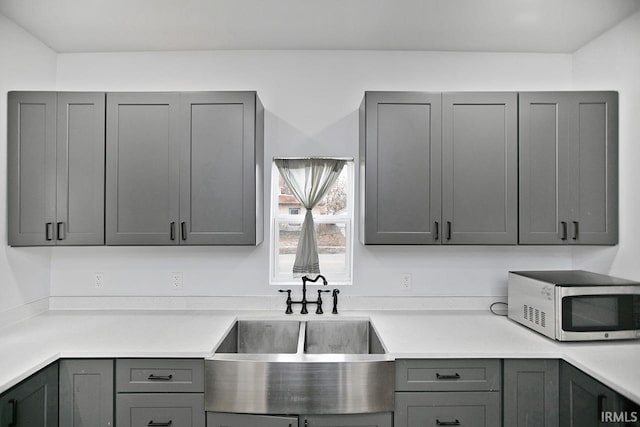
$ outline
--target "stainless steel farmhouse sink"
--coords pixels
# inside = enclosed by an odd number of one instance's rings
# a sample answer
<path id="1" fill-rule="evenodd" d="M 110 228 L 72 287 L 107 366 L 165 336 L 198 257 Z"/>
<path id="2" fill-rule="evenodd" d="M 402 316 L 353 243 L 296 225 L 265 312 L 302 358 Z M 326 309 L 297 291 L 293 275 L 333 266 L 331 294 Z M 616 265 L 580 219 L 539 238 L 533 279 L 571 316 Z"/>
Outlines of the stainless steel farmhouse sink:
<path id="1" fill-rule="evenodd" d="M 384 412 L 393 410 L 395 372 L 393 359 L 388 356 L 382 343 L 371 323 L 366 319 L 334 320 L 239 320 L 235 322 L 210 359 L 205 361 L 205 407 L 206 411 L 269 414 L 339 414 Z"/>

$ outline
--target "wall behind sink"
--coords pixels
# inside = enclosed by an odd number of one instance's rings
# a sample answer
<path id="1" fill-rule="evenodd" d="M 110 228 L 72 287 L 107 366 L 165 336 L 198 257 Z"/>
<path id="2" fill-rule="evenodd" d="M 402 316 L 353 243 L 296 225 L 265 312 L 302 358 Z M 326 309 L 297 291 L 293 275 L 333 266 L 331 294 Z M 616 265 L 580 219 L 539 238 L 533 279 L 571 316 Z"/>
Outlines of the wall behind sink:
<path id="1" fill-rule="evenodd" d="M 0 326 L 3 322 L 3 313 L 34 302 L 46 310 L 50 286 L 50 264 L 51 248 L 12 248 L 7 246 L 6 168 L 7 108 L 7 90 L 51 90 L 55 87 L 56 53 L 0 13 L 0 79 L 0 240 L 3 245 L 0 251 Z"/>
<path id="2" fill-rule="evenodd" d="M 168 90 L 257 90 L 265 107 L 265 219 L 266 223 L 265 242 L 257 247 L 122 247 L 54 248 L 51 267 L 51 292 L 53 296 L 81 296 L 274 295 L 276 288 L 269 286 L 269 202 L 272 156 L 327 155 L 358 157 L 358 108 L 365 90 L 459 91 L 540 90 L 569 90 L 572 86 L 572 55 L 354 51 L 199 51 L 194 52 L 75 54 L 58 55 L 57 90 L 157 91 Z M 572 268 L 572 251 L 568 248 L 546 247 L 371 247 L 356 243 L 354 250 L 354 284 L 342 292 L 354 295 L 443 295 L 500 296 L 506 294 L 506 271 L 513 269 Z M 168 277 L 172 271 L 184 272 L 184 289 L 178 292 L 171 290 Z M 402 292 L 396 284 L 400 273 L 413 273 L 412 293 Z M 105 274 L 105 288 L 98 291 L 93 287 L 93 272 Z"/>

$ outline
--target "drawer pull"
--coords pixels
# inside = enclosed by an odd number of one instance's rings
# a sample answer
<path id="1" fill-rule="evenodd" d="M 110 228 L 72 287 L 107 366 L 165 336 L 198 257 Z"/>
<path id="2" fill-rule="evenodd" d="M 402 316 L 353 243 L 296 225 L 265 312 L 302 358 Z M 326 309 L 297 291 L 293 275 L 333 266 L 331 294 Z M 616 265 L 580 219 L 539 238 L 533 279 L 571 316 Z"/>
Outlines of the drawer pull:
<path id="1" fill-rule="evenodd" d="M 172 379 L 172 374 L 164 376 L 162 375 L 157 375 L 151 374 L 148 376 L 148 380 L 157 381 L 171 381 Z"/>
<path id="2" fill-rule="evenodd" d="M 168 427 L 172 425 L 172 420 L 170 420 L 166 422 L 155 422 L 152 420 L 148 422 L 148 427 Z"/>
<path id="3" fill-rule="evenodd" d="M 461 425 L 458 419 L 456 419 L 453 421 L 441 421 L 438 419 L 436 419 L 436 425 L 441 426 L 457 426 Z"/>
<path id="4" fill-rule="evenodd" d="M 18 401 L 15 399 L 10 399 L 8 403 L 11 405 L 11 420 L 9 424 L 8 423 L 8 427 L 13 427 L 17 426 L 17 419 Z"/>
<path id="5" fill-rule="evenodd" d="M 442 375 L 438 373 L 436 373 L 436 378 L 440 380 L 456 380 L 461 378 L 459 374 L 457 373 L 456 373 L 452 375 Z"/>

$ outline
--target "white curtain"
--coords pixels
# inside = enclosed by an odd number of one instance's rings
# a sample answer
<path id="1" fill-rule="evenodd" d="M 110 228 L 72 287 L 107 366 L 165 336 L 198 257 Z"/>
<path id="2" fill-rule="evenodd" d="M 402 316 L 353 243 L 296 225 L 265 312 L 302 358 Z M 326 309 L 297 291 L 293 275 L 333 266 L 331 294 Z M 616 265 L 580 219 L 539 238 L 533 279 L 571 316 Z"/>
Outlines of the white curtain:
<path id="1" fill-rule="evenodd" d="M 312 210 L 333 186 L 340 174 L 346 162 L 345 160 L 326 158 L 310 158 L 306 159 L 276 159 L 275 163 L 281 175 L 295 197 L 306 209 L 305 216 L 297 248 L 293 271 L 294 277 L 300 277 L 309 274 L 320 274 L 317 240 Z"/>

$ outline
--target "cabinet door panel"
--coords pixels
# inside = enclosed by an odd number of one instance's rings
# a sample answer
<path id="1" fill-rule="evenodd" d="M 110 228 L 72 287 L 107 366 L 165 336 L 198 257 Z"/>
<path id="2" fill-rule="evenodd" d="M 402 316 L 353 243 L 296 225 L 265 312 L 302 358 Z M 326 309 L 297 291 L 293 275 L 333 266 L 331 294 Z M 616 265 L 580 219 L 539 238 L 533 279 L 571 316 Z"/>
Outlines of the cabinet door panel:
<path id="1" fill-rule="evenodd" d="M 256 109 L 255 92 L 230 92 L 220 93 L 183 93 L 181 108 L 183 115 L 183 122 L 180 182 L 180 214 L 186 233 L 181 236 L 181 244 L 250 244 L 256 242 L 256 192 L 255 113 Z"/>
<path id="2" fill-rule="evenodd" d="M 113 425 L 114 404 L 113 369 L 113 360 L 62 360 L 60 364 L 60 425 L 67 427 L 109 427 Z"/>
<path id="3" fill-rule="evenodd" d="M 56 227 L 56 245 L 104 245 L 104 177 L 105 145 L 105 93 L 58 93 L 57 124 L 57 217 L 56 222 L 61 224 Z"/>
<path id="4" fill-rule="evenodd" d="M 366 122 L 365 137 L 362 142 L 366 159 L 364 180 L 366 204 L 364 210 L 365 233 L 364 242 L 368 244 L 428 244 L 439 243 L 435 222 L 440 220 L 441 209 L 440 205 L 441 177 L 440 161 L 441 157 L 441 134 L 440 129 L 441 95 L 425 93 L 380 93 L 372 92 L 365 95 Z"/>
<path id="5" fill-rule="evenodd" d="M 443 98 L 443 157 L 442 166 L 443 222 L 446 226 L 444 243 L 455 244 L 517 244 L 517 114 L 516 93 L 444 93 Z"/>
<path id="6" fill-rule="evenodd" d="M 559 360 L 521 360 L 504 360 L 504 425 L 515 427 L 557 427 L 559 423 L 558 401 L 559 395 Z"/>
<path id="7" fill-rule="evenodd" d="M 565 244 L 561 222 L 569 222 L 569 170 L 567 166 L 569 153 L 568 140 L 568 112 L 570 97 L 567 93 L 519 93 L 519 177 L 519 209 L 519 243 L 524 244 Z"/>
<path id="8" fill-rule="evenodd" d="M 570 242 L 581 244 L 615 244 L 618 240 L 618 203 L 617 194 L 618 190 L 617 109 L 617 92 L 579 92 L 574 94 L 571 112 L 571 122 L 570 136 L 572 165 L 571 170 L 572 187 L 574 192 Z"/>
<path id="9" fill-rule="evenodd" d="M 169 245 L 178 243 L 178 142 L 178 94 L 143 94 L 109 93 L 107 97 L 107 202 L 106 221 L 107 245 Z"/>
<path id="10" fill-rule="evenodd" d="M 207 412 L 207 427 L 298 427 L 298 417 L 292 416 L 277 416 L 263 415 L 243 414 L 227 413 Z"/>
<path id="11" fill-rule="evenodd" d="M 8 426 L 15 420 L 14 427 L 58 427 L 58 364 L 53 364 L 19 384 L 0 397 L 0 426 Z"/>
<path id="12" fill-rule="evenodd" d="M 8 98 L 8 221 L 8 241 L 11 246 L 54 245 L 53 227 L 56 211 L 55 163 L 56 119 L 56 92 L 10 92 Z"/>

